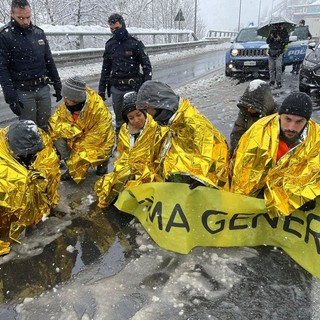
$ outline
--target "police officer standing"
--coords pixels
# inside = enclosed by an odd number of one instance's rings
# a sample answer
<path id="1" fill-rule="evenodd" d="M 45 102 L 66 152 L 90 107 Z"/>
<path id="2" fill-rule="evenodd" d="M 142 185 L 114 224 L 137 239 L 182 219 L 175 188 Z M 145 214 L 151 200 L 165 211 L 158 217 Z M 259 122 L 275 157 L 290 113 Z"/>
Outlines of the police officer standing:
<path id="1" fill-rule="evenodd" d="M 111 15 L 108 19 L 108 23 L 113 36 L 106 43 L 103 58 L 103 62 L 99 86 L 99 95 L 105 100 L 105 92 L 107 88 L 107 96 L 112 95 L 112 102 L 116 120 L 116 134 L 118 134 L 122 123 L 123 123 L 122 112 L 123 97 L 125 93 L 133 90 L 137 92 L 142 83 L 152 78 L 152 69 L 150 61 L 143 43 L 129 34 L 126 28 L 125 21 L 121 15 L 116 13 Z M 140 65 L 142 68 L 142 73 L 140 73 Z"/>
<path id="2" fill-rule="evenodd" d="M 4 95 L 5 100 L 9 105 L 12 111 L 22 120 L 32 120 L 42 129 L 47 130 L 48 120 L 51 115 L 51 100 L 49 83 L 53 83 L 55 91 L 54 95 L 57 101 L 62 100 L 61 91 L 61 81 L 47 40 L 44 31 L 31 23 L 31 8 L 28 0 L 13 0 L 11 6 L 11 21 L 0 29 L 0 82 Z"/>

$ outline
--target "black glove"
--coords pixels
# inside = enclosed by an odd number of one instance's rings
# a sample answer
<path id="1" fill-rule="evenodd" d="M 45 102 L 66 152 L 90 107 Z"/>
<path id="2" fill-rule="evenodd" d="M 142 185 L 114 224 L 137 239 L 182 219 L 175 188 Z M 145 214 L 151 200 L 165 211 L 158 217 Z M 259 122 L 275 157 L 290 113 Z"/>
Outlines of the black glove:
<path id="1" fill-rule="evenodd" d="M 56 91 L 53 95 L 55 98 L 56 96 L 56 102 L 59 102 L 62 98 L 61 92 Z"/>
<path id="2" fill-rule="evenodd" d="M 104 92 L 100 92 L 98 93 L 99 95 L 102 99 L 104 102 L 106 99 L 106 97 Z"/>
<path id="3" fill-rule="evenodd" d="M 189 185 L 189 189 L 192 190 L 199 186 L 205 186 L 204 184 L 197 180 L 193 180 Z"/>
<path id="4" fill-rule="evenodd" d="M 22 115 L 21 114 L 21 109 L 24 109 L 23 103 L 19 101 L 11 104 L 9 104 L 9 105 L 14 114 L 16 114 L 18 116 Z"/>
<path id="5" fill-rule="evenodd" d="M 311 200 L 305 203 L 300 207 L 299 206 L 299 210 L 304 211 L 309 211 L 315 209 L 316 205 L 316 201 L 315 200 Z"/>

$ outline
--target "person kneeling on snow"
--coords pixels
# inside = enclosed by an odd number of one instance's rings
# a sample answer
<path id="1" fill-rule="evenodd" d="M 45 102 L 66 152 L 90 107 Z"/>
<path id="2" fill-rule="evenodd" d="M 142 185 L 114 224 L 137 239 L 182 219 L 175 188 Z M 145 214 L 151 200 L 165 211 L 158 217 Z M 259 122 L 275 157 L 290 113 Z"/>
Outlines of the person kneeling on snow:
<path id="1" fill-rule="evenodd" d="M 94 188 L 99 200 L 98 206 L 102 208 L 111 205 L 122 190 L 142 183 L 146 183 L 156 181 L 161 181 L 155 172 L 156 163 L 155 159 L 158 153 L 157 133 L 158 129 L 157 123 L 143 110 L 136 110 L 136 92 L 132 91 L 125 94 L 123 104 L 122 115 L 124 123 L 122 125 L 118 136 L 117 153 L 118 156 L 114 163 L 114 171 L 104 176 L 97 181 Z"/>
<path id="2" fill-rule="evenodd" d="M 159 154 L 159 162 L 160 164 L 159 173 L 164 181 L 188 183 L 191 189 L 199 185 L 209 186 L 225 190 L 229 189 L 228 169 L 229 151 L 225 137 L 212 125 L 210 121 L 193 106 L 188 99 L 182 98 L 175 94 L 173 90 L 166 84 L 155 80 L 149 80 L 144 82 L 138 92 L 136 105 L 138 109 L 146 110 L 160 126 L 166 129 L 166 133 L 164 137 L 162 148 Z"/>
<path id="3" fill-rule="evenodd" d="M 259 79 L 256 79 L 251 81 L 243 94 L 240 98 L 237 106 L 239 109 L 238 116 L 233 126 L 232 131 L 230 135 L 230 155 L 232 155 L 241 137 L 251 126 L 254 123 L 258 120 L 263 117 L 277 112 L 277 105 L 273 97 L 269 84 L 264 81 Z"/>
<path id="4" fill-rule="evenodd" d="M 107 173 L 108 160 L 112 154 L 115 138 L 114 129 L 112 123 L 112 116 L 101 97 L 93 90 L 85 85 L 87 84 L 78 75 L 67 79 L 62 88 L 62 94 L 64 98 L 64 103 L 59 106 L 49 120 L 49 131 L 60 156 L 65 162 L 68 169 L 61 175 L 61 180 L 69 180 L 72 178 L 77 184 L 85 179 L 87 172 L 90 167 L 97 167 L 96 174 L 101 175 Z"/>
<path id="5" fill-rule="evenodd" d="M 278 113 L 264 117 L 253 124 L 240 139 L 238 146 L 231 161 L 232 169 L 231 191 L 237 193 L 254 197 L 259 197 L 263 194 L 268 212 L 272 216 L 288 215 L 297 209 L 307 211 L 315 207 L 315 199 L 320 193 L 320 159 L 319 155 L 320 145 L 320 126 L 310 118 L 312 113 L 312 101 L 306 93 L 291 93 L 283 100 Z"/>
<path id="6" fill-rule="evenodd" d="M 0 204 L 0 235 L 1 239 L 7 239 L 9 238 L 18 242 L 19 236 L 26 227 L 39 223 L 44 217 L 49 215 L 51 208 L 59 202 L 58 187 L 60 180 L 60 161 L 53 146 L 50 137 L 31 120 L 21 120 L 10 125 L 9 127 L 0 129 L 0 164 L 1 178 L 0 191 L 1 195 Z M 10 243 L 0 239 L 0 255 L 10 252 Z"/>

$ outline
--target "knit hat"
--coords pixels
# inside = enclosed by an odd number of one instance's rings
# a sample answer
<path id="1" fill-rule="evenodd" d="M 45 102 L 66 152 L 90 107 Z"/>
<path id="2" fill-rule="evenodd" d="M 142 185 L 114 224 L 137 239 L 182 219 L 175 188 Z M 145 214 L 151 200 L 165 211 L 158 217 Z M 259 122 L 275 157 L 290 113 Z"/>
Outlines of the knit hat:
<path id="1" fill-rule="evenodd" d="M 45 147 L 37 126 L 33 121 L 29 120 L 21 120 L 10 125 L 8 130 L 7 137 L 10 148 L 13 153 L 17 156 L 24 156 L 32 154 L 35 154 L 40 151 Z"/>
<path id="2" fill-rule="evenodd" d="M 281 105 L 279 110 L 279 114 L 289 114 L 296 115 L 304 117 L 308 120 L 310 119 L 312 112 L 312 103 L 311 99 L 306 93 L 300 92 L 294 92 L 296 93 L 292 93 L 285 98 Z"/>
<path id="3" fill-rule="evenodd" d="M 84 80 L 77 76 L 75 76 L 67 79 L 64 84 L 62 88 L 62 96 L 73 101 L 78 103 L 86 100 L 86 84 Z"/>
<path id="4" fill-rule="evenodd" d="M 137 93 L 135 91 L 126 92 L 123 98 L 122 113 L 122 117 L 125 122 L 128 123 L 128 121 L 127 114 L 132 111 L 137 109 L 136 104 L 137 97 Z M 147 113 L 143 110 L 139 110 L 141 111 L 145 114 Z"/>
<path id="5" fill-rule="evenodd" d="M 240 98 L 237 105 L 239 109 L 243 109 L 247 110 L 249 108 L 253 109 L 260 115 L 265 116 L 273 113 L 276 107 L 276 103 L 273 97 L 271 89 L 268 83 L 264 81 L 259 79 L 255 79 L 250 82 L 243 94 Z"/>

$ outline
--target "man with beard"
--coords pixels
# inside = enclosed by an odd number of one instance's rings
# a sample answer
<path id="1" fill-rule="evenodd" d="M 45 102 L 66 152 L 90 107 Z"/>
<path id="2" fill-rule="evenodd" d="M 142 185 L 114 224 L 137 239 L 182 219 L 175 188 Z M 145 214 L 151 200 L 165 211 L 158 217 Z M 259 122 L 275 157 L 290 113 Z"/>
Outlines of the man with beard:
<path id="1" fill-rule="evenodd" d="M 122 107 L 124 94 L 133 90 L 137 92 L 142 83 L 152 78 L 152 67 L 144 45 L 142 42 L 129 34 L 126 28 L 125 21 L 121 15 L 114 13 L 108 19 L 108 24 L 113 35 L 106 43 L 103 58 L 103 62 L 98 91 L 103 100 L 106 100 L 105 93 L 107 88 L 107 95 L 112 97 L 112 102 L 115 115 L 116 129 L 117 136 L 123 122 L 122 113 Z M 139 72 L 141 67 L 142 73 Z"/>
<path id="2" fill-rule="evenodd" d="M 12 112 L 18 116 L 20 120 L 32 120 L 42 129 L 47 131 L 48 124 L 48 120 L 51 115 L 51 97 L 49 84 L 53 84 L 55 91 L 54 95 L 57 102 L 62 99 L 61 92 L 61 81 L 44 31 L 31 23 L 31 7 L 27 0 L 13 0 L 11 6 L 11 21 L 0 29 L 0 82 L 6 103 L 10 106 Z"/>
<path id="3" fill-rule="evenodd" d="M 96 174 L 103 175 L 107 173 L 109 159 L 112 154 L 114 143 L 114 129 L 112 123 L 112 116 L 99 95 L 92 89 L 86 86 L 85 81 L 78 76 L 74 76 L 67 79 L 63 85 L 62 90 L 62 94 L 64 98 L 64 103 L 59 106 L 49 120 L 49 132 L 61 158 L 67 166 L 67 170 L 61 176 L 62 181 L 73 179 L 76 183 L 80 183 L 85 179 L 87 172 L 90 167 L 97 167 Z"/>
<path id="4" fill-rule="evenodd" d="M 320 193 L 320 159 L 319 155 L 320 141 L 320 126 L 310 118 L 312 113 L 312 101 L 308 95 L 299 92 L 292 93 L 284 99 L 278 113 L 262 118 L 252 125 L 241 138 L 231 162 L 232 174 L 231 191 L 254 197 L 264 197 L 268 212 L 271 216 L 288 215 L 297 209 L 307 211 L 315 207 L 315 199 Z"/>

